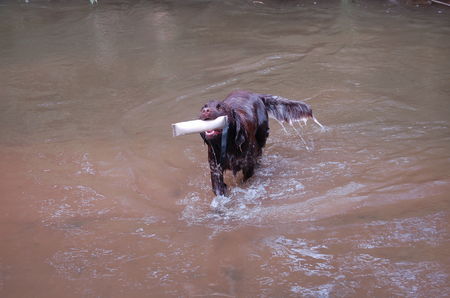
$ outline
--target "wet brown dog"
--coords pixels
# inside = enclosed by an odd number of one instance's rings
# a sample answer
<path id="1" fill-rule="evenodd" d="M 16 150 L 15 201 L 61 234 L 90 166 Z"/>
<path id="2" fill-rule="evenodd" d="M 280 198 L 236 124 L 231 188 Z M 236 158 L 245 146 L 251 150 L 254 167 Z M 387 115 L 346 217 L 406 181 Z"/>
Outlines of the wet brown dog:
<path id="1" fill-rule="evenodd" d="M 303 120 L 313 116 L 311 108 L 303 102 L 290 100 L 277 96 L 253 93 L 248 91 L 234 91 L 222 101 L 210 101 L 201 108 L 200 120 L 211 120 L 224 115 L 228 117 L 228 125 L 222 130 L 213 130 L 199 133 L 208 147 L 208 157 L 211 174 L 212 191 L 217 195 L 225 195 L 227 191 L 227 186 L 224 182 L 223 176 L 224 170 L 232 170 L 234 175 L 242 169 L 244 181 L 252 176 L 259 157 L 269 134 L 269 115 L 277 120 L 288 122 Z"/>

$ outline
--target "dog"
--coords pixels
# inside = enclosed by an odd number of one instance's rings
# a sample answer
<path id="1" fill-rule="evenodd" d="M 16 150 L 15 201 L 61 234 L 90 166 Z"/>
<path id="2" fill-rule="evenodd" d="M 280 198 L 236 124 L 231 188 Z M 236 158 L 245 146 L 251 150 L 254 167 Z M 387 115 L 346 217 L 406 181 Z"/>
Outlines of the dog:
<path id="1" fill-rule="evenodd" d="M 258 158 L 262 153 L 263 148 L 269 135 L 269 115 L 279 121 L 290 123 L 310 118 L 314 119 L 311 107 L 304 102 L 291 100 L 278 96 L 262 94 L 239 90 L 231 93 L 223 101 L 211 100 L 201 108 L 199 120 L 213 120 L 220 116 L 226 115 L 229 123 L 223 129 L 211 130 L 199 133 L 208 147 L 208 158 L 211 175 L 212 192 L 216 195 L 227 195 L 227 188 L 223 176 L 225 170 L 231 170 L 234 176 L 242 170 L 244 183 L 253 175 Z"/>

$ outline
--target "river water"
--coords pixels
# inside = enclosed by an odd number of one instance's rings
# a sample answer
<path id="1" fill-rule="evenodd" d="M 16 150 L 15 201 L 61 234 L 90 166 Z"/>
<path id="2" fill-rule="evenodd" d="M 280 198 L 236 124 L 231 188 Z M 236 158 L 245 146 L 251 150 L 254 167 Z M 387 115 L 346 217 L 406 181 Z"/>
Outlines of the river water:
<path id="1" fill-rule="evenodd" d="M 450 264 L 449 238 L 450 192 L 450 10 L 444 6 L 416 7 L 385 1 L 147 1 L 102 1 L 92 6 L 89 1 L 28 1 L 1 1 L 0 6 L 0 197 L 0 297 L 359 297 L 449 297 Z M 312 123 L 295 129 L 271 121 L 271 134 L 255 176 L 245 183 L 229 174 L 225 178 L 232 190 L 229 198 L 214 198 L 210 188 L 206 148 L 198 134 L 172 138 L 170 123 L 195 119 L 202 104 L 211 99 L 221 99 L 237 88 L 302 100 L 310 104 L 325 130 Z"/>

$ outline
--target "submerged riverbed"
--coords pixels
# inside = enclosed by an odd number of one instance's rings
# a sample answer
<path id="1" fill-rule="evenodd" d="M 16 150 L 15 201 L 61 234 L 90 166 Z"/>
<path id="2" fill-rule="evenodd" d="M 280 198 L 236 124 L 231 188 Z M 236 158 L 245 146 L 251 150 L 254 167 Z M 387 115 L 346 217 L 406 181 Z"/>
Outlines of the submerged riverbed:
<path id="1" fill-rule="evenodd" d="M 87 1 L 3 1 L 0 5 L 0 197 L 0 297 L 194 297 L 360 297 L 367 296 L 445 297 L 449 295 L 450 95 L 450 10 L 444 6 L 414 7 L 387 1 L 157 1 L 101 1 L 93 6 Z M 172 138 L 170 123 L 195 119 L 203 103 L 211 99 L 221 99 L 237 88 L 307 101 L 325 130 L 310 122 L 297 130 L 271 121 L 270 136 L 255 176 L 245 183 L 229 174 L 225 178 L 232 191 L 229 198 L 214 198 L 210 186 L 206 148 L 198 134 Z"/>

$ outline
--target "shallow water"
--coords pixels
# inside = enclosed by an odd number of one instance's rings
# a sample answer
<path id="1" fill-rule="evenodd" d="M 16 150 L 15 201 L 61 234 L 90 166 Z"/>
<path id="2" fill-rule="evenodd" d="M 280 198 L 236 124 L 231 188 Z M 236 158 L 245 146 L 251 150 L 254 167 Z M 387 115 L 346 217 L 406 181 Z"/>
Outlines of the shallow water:
<path id="1" fill-rule="evenodd" d="M 286 297 L 371 296 L 444 297 L 450 295 L 449 280 L 450 96 L 450 10 L 442 6 L 412 7 L 391 2 L 251 1 L 101 1 L 92 7 L 88 1 L 29 1 L 0 2 L 0 183 L 2 207 L 0 211 L 0 297 L 142 297 L 153 296 Z M 255 176 L 245 183 L 229 174 L 225 178 L 232 191 L 229 198 L 212 196 L 205 147 L 198 135 L 172 138 L 170 124 L 196 118 L 202 104 L 212 98 L 220 99 L 236 88 L 308 101 L 325 130 L 310 122 L 296 130 L 271 121 L 271 134 Z"/>

